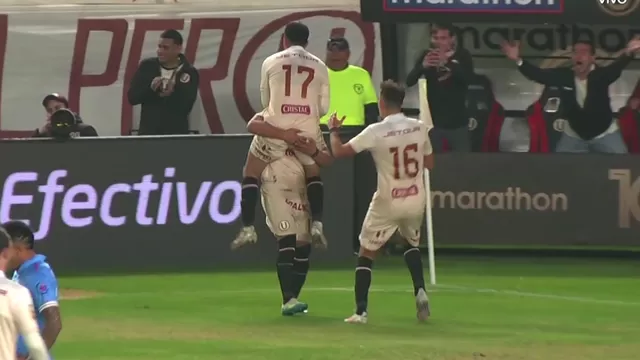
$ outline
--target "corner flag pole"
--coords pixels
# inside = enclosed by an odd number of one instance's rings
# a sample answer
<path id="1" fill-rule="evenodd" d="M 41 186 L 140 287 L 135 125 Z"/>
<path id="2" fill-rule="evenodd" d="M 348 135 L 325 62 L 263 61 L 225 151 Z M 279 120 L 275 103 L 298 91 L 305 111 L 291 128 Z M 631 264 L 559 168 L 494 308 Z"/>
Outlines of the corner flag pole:
<path id="1" fill-rule="evenodd" d="M 425 213 L 426 219 L 428 256 L 430 280 L 431 285 L 436 285 L 435 253 L 434 246 L 433 223 L 432 214 L 432 202 L 429 170 L 425 169 L 424 172 L 424 183 L 426 194 L 426 209 Z M 418 82 L 419 88 L 419 108 L 420 112 L 419 116 L 419 120 L 427 124 L 430 130 L 433 129 L 433 121 L 431 116 L 429 104 L 427 98 L 427 80 L 424 78 L 420 78 Z"/>

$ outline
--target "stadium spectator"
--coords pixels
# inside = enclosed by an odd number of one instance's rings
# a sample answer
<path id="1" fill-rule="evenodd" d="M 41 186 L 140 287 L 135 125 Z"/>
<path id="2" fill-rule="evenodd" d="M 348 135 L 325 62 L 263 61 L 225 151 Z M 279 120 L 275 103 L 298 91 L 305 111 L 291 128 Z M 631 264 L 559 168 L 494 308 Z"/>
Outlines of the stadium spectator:
<path id="1" fill-rule="evenodd" d="M 328 40 L 325 63 L 329 70 L 330 92 L 330 111 L 321 118 L 321 124 L 326 125 L 331 114 L 336 112 L 342 116 L 346 116 L 344 126 L 364 126 L 378 122 L 378 114 L 377 95 L 371 80 L 371 76 L 367 70 L 349 63 L 350 53 L 350 47 L 348 41 L 342 36 Z"/>
<path id="2" fill-rule="evenodd" d="M 63 113 L 58 114 L 64 122 L 65 118 L 73 127 L 69 129 L 73 137 L 80 136 L 98 136 L 97 131 L 92 126 L 84 124 L 82 118 L 76 113 L 68 109 L 68 100 L 63 96 L 57 93 L 53 93 L 46 95 L 42 102 L 42 105 L 45 109 L 47 117 L 45 125 L 35 130 L 31 137 L 53 137 L 52 131 L 51 120 L 52 115 L 62 109 L 66 109 L 73 115 L 73 119 L 70 115 L 62 115 Z"/>
<path id="3" fill-rule="evenodd" d="M 190 64 L 182 53 L 183 37 L 178 31 L 171 29 L 165 31 L 161 34 L 157 49 L 157 57 L 148 58 L 142 61 L 132 79 L 128 93 L 128 100 L 131 105 L 141 105 L 141 114 L 138 135 L 172 135 L 189 133 L 189 117 L 196 99 L 199 83 L 199 75 L 197 69 Z"/>
<path id="4" fill-rule="evenodd" d="M 472 58 L 468 51 L 455 45 L 456 41 L 455 30 L 452 25 L 435 25 L 432 29 L 431 48 L 422 52 L 406 79 L 407 86 L 414 86 L 423 75 L 428 81 L 428 99 L 434 126 L 430 133 L 434 151 L 442 151 L 445 139 L 451 151 L 462 152 L 471 152 L 471 136 L 469 130 L 469 119 L 466 108 L 467 89 L 474 72 Z"/>
<path id="5" fill-rule="evenodd" d="M 573 45 L 572 68 L 562 68 L 542 69 L 522 59 L 520 55 L 519 43 L 503 43 L 502 49 L 506 56 L 517 63 L 519 71 L 528 79 L 547 86 L 556 86 L 561 89 L 560 100 L 566 110 L 567 123 L 564 128 L 564 132 L 556 147 L 556 152 L 580 153 L 594 152 L 599 153 L 627 153 L 627 147 L 613 115 L 609 93 L 609 86 L 619 78 L 623 70 L 631 61 L 634 55 L 640 48 L 640 39 L 633 39 L 628 44 L 623 54 L 608 66 L 598 66 L 595 62 L 595 49 L 592 43 L 585 41 L 578 41 Z"/>

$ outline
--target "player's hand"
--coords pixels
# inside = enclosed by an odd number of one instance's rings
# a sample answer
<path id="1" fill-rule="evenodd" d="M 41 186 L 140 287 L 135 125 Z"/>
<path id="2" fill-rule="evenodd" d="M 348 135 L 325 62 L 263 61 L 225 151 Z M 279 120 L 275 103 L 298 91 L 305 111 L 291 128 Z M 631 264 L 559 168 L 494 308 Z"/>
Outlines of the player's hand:
<path id="1" fill-rule="evenodd" d="M 508 42 L 504 41 L 501 45 L 502 52 L 510 59 L 514 61 L 516 61 L 520 60 L 520 42 L 518 41 L 512 42 Z"/>
<path id="2" fill-rule="evenodd" d="M 338 129 L 342 127 L 342 125 L 346 118 L 346 116 L 341 116 L 343 117 L 339 118 L 336 112 L 334 112 L 331 116 L 328 121 L 328 126 L 330 130 L 333 129 Z"/>
<path id="3" fill-rule="evenodd" d="M 301 130 L 291 128 L 293 129 L 288 129 L 284 131 L 283 135 L 283 139 L 286 143 L 290 145 L 294 145 L 297 143 L 302 141 L 303 137 L 298 134 L 302 131 Z"/>
<path id="4" fill-rule="evenodd" d="M 313 139 L 309 138 L 303 137 L 301 141 L 297 142 L 295 145 L 295 149 L 305 154 L 310 156 L 314 154 L 318 150 L 317 147 L 316 143 Z"/>
<path id="5" fill-rule="evenodd" d="M 157 91 L 160 86 L 161 86 L 162 82 L 162 77 L 158 76 L 153 79 L 151 83 L 151 88 L 153 91 Z"/>

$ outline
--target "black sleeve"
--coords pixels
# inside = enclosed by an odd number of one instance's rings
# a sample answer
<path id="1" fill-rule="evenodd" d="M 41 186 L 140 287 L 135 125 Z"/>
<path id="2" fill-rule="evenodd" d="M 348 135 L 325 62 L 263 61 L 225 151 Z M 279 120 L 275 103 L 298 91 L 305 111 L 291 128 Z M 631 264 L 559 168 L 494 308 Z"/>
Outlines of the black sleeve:
<path id="1" fill-rule="evenodd" d="M 376 103 L 372 103 L 364 105 L 365 117 L 365 122 L 366 126 L 373 124 L 377 122 L 378 122 L 379 114 L 378 104 Z"/>
<path id="2" fill-rule="evenodd" d="M 538 83 L 544 85 L 553 85 L 558 83 L 562 77 L 561 75 L 559 78 L 560 72 L 564 70 L 560 68 L 542 69 L 524 60 L 518 68 L 521 74 L 530 80 Z"/>
<path id="3" fill-rule="evenodd" d="M 177 82 L 175 90 L 168 98 L 168 100 L 178 114 L 185 115 L 189 115 L 192 109 L 196 99 L 199 87 L 199 74 L 197 69 L 193 68 L 190 68 L 177 77 Z M 187 82 L 182 82 L 182 77 L 184 74 L 188 74 L 189 78 Z"/>
<path id="4" fill-rule="evenodd" d="M 614 62 L 607 66 L 599 68 L 599 70 L 604 81 L 608 84 L 615 82 L 621 75 L 622 71 L 629 65 L 633 58 L 634 57 L 626 54 L 617 58 Z"/>
<path id="5" fill-rule="evenodd" d="M 471 55 L 468 51 L 464 49 L 459 49 L 456 53 L 453 58 L 449 61 L 447 65 L 451 71 L 453 80 L 460 83 L 469 84 L 473 78 L 474 72 L 473 61 Z"/>
<path id="6" fill-rule="evenodd" d="M 128 93 L 128 99 L 129 103 L 133 106 L 141 104 L 146 101 L 158 95 L 150 87 L 153 80 L 152 78 L 149 78 L 149 73 L 146 68 L 147 68 L 147 63 L 144 61 L 139 64 L 139 65 L 132 79 Z"/>
<path id="7" fill-rule="evenodd" d="M 99 135 L 98 134 L 96 130 L 93 126 L 87 125 L 86 125 L 81 129 L 80 134 L 83 137 L 96 137 Z"/>
<path id="8" fill-rule="evenodd" d="M 418 58 L 415 63 L 413 69 L 409 73 L 406 78 L 406 85 L 409 87 L 414 86 L 418 81 L 421 76 L 425 75 L 426 71 L 423 65 L 423 61 L 428 52 L 426 49 Z"/>

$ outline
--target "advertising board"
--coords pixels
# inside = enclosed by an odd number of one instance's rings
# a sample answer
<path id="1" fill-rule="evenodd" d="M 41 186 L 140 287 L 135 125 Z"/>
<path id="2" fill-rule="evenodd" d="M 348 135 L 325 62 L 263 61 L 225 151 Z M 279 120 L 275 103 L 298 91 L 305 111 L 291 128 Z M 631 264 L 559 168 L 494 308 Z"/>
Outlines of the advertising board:
<path id="1" fill-rule="evenodd" d="M 3 180 L 0 214 L 0 222 L 15 219 L 28 220 L 35 231 L 38 251 L 49 255 L 59 271 L 128 269 L 145 270 L 160 268 L 201 268 L 238 265 L 247 266 L 252 262 L 267 263 L 274 261 L 277 249 L 275 240 L 265 227 L 261 210 L 256 217 L 260 239 L 257 245 L 233 253 L 229 247 L 239 229 L 241 173 L 250 140 L 247 136 L 230 137 L 196 136 L 177 138 L 136 139 L 132 138 L 88 140 L 78 139 L 65 143 L 31 140 L 0 142 L 0 153 L 20 155 L 3 156 L 0 176 Z M 325 225 L 328 239 L 333 240 L 328 251 L 317 251 L 314 255 L 315 262 L 332 262 L 350 258 L 352 246 L 350 241 L 353 231 L 352 210 L 353 162 L 348 160 L 338 162 L 323 172 L 324 185 L 332 191 L 325 201 Z"/>

